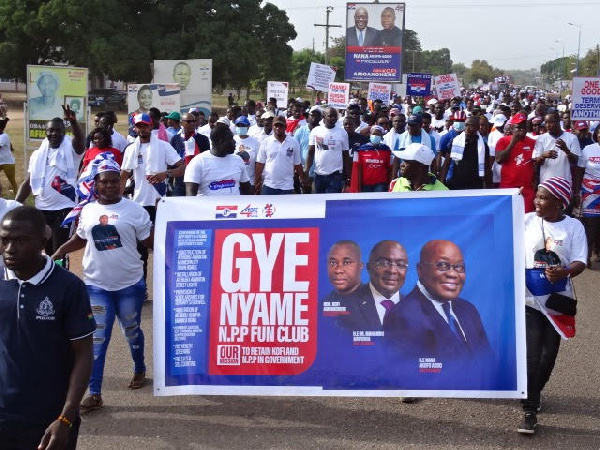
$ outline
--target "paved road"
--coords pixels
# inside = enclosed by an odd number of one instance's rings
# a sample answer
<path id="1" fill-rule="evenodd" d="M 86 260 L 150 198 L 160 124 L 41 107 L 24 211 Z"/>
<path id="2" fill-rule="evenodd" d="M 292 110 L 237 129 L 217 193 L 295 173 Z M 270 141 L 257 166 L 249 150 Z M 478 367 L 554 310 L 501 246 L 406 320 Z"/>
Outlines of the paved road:
<path id="1" fill-rule="evenodd" d="M 597 270 L 588 270 L 577 279 L 576 287 L 579 298 L 578 337 L 563 344 L 554 374 L 543 395 L 543 408 L 537 434 L 532 437 L 521 436 L 514 431 L 521 415 L 517 400 L 424 399 L 414 404 L 403 404 L 398 399 L 380 398 L 318 398 L 210 396 L 153 397 L 150 384 L 139 391 L 129 391 L 127 387 L 131 374 L 131 362 L 124 339 L 116 327 L 108 355 L 103 392 L 104 409 L 84 414 L 78 449 L 83 450 L 114 449 L 122 450 L 197 449 L 216 450 L 283 449 L 441 449 L 489 450 L 494 449 L 600 449 L 600 368 L 598 351 L 600 347 L 600 305 L 598 292 L 600 285 L 600 263 L 596 263 Z M 146 334 L 146 351 L 149 367 L 152 368 L 152 302 L 148 303 L 143 312 L 143 328 Z"/>

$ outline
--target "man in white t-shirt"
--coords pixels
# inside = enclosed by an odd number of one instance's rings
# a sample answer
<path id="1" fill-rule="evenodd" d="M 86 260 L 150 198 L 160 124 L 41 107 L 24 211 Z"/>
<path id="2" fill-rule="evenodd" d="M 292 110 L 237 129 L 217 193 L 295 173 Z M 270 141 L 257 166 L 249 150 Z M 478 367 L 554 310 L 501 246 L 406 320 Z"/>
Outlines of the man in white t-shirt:
<path id="1" fill-rule="evenodd" d="M 300 146 L 295 138 L 286 134 L 286 121 L 284 117 L 278 116 L 272 119 L 273 127 L 273 134 L 265 138 L 261 145 L 256 159 L 255 188 L 257 194 L 268 195 L 275 195 L 292 194 L 294 187 L 294 173 L 298 174 L 303 183 L 307 183 L 302 167 Z"/>
<path id="2" fill-rule="evenodd" d="M 85 137 L 82 129 L 77 121 L 74 113 L 67 107 L 64 111 L 64 120 L 71 122 L 73 137 L 66 136 L 64 121 L 57 117 L 46 123 L 46 136 L 39 149 L 33 152 L 31 156 L 28 171 L 29 175 L 19 187 L 15 200 L 22 204 L 32 192 L 35 198 L 35 208 L 43 212 L 47 225 L 52 229 L 52 238 L 47 240 L 45 250 L 48 255 L 53 254 L 60 245 L 69 239 L 69 227 L 63 228 L 61 223 L 75 205 L 75 191 L 77 171 L 85 149 Z"/>
<path id="3" fill-rule="evenodd" d="M 545 120 L 547 132 L 538 137 L 533 154 L 534 161 L 540 166 L 540 182 L 543 182 L 549 178 L 559 176 L 564 178 L 572 183 L 571 164 L 576 164 L 581 153 L 579 142 L 576 136 L 570 133 L 563 131 L 560 126 L 560 118 L 557 112 L 546 114 Z"/>
<path id="4" fill-rule="evenodd" d="M 235 153 L 242 158 L 246 166 L 246 171 L 248 175 L 251 186 L 254 187 L 255 183 L 255 169 L 256 159 L 260 146 L 260 142 L 255 138 L 249 135 L 250 122 L 248 117 L 242 115 L 235 121 L 236 131 L 234 138 L 236 145 Z"/>
<path id="5" fill-rule="evenodd" d="M 336 127 L 339 113 L 333 108 L 325 108 L 323 116 L 323 124 L 313 129 L 309 137 L 309 148 L 305 166 L 305 173 L 307 177 L 314 161 L 315 183 L 315 193 L 341 193 L 350 176 L 351 170 L 351 160 L 349 156 L 349 145 L 347 132 L 342 128 Z"/>
<path id="6" fill-rule="evenodd" d="M 193 158 L 186 168 L 184 178 L 187 196 L 206 195 L 252 195 L 252 190 L 246 170 L 245 164 L 241 157 L 234 154 L 235 144 L 231 130 L 225 124 L 217 123 L 211 132 L 211 151 L 201 153 Z"/>
<path id="7" fill-rule="evenodd" d="M 107 111 L 99 120 L 99 126 L 108 130 L 111 135 L 113 147 L 123 152 L 129 143 L 123 136 L 114 129 L 114 125 L 116 122 L 116 114 L 112 111 Z"/>

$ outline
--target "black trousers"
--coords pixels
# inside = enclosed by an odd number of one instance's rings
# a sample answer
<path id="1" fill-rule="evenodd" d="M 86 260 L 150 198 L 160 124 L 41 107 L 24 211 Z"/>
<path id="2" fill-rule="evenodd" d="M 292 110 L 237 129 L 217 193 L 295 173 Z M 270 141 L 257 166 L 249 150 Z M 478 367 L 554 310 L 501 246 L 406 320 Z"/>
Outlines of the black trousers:
<path id="1" fill-rule="evenodd" d="M 527 399 L 522 402 L 524 412 L 535 412 L 540 403 L 540 398 L 541 392 L 550 378 L 552 371 L 554 367 L 560 344 L 561 338 L 547 318 L 540 312 L 530 307 L 526 307 L 526 337 L 527 369 Z"/>
<path id="2" fill-rule="evenodd" d="M 64 219 L 71 210 L 70 208 L 59 210 L 41 210 L 45 217 L 46 223 L 52 230 L 52 236 L 46 244 L 45 251 L 48 256 L 50 256 L 64 243 L 69 239 L 70 225 L 65 228 L 61 227 L 61 224 Z"/>

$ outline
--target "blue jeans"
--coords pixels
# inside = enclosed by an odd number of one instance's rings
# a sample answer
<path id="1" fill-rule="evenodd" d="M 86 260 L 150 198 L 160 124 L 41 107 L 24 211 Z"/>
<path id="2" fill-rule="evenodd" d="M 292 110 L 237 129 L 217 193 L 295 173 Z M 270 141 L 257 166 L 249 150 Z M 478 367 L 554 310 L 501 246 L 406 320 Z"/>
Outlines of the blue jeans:
<path id="1" fill-rule="evenodd" d="M 315 174 L 315 193 L 341 193 L 344 186 L 343 181 L 343 175 L 340 171 L 327 175 L 323 175 Z"/>
<path id="2" fill-rule="evenodd" d="M 144 362 L 144 335 L 140 327 L 141 319 L 141 312 L 146 286 L 144 277 L 135 284 L 117 291 L 109 291 L 90 285 L 86 286 L 89 294 L 93 314 L 98 326 L 93 336 L 94 362 L 89 386 L 90 394 L 101 394 L 103 375 L 106 353 L 110 340 L 115 317 L 117 317 L 123 332 L 129 345 L 134 364 L 134 373 L 141 373 L 147 371 Z"/>
<path id="3" fill-rule="evenodd" d="M 389 183 L 377 183 L 379 184 L 369 185 L 363 185 L 361 188 L 361 192 L 387 192 Z"/>
<path id="4" fill-rule="evenodd" d="M 286 195 L 293 194 L 294 190 L 293 189 L 289 190 L 284 190 L 280 189 L 272 188 L 263 184 L 261 188 L 261 195 Z"/>

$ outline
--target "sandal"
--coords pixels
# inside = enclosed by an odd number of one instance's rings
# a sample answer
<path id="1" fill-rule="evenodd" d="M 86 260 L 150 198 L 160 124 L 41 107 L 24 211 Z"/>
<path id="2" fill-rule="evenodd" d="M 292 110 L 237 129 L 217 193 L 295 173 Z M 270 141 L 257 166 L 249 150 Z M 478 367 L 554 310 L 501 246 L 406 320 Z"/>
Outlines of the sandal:
<path id="1" fill-rule="evenodd" d="M 103 407 L 103 402 L 102 398 L 100 394 L 92 394 L 85 398 L 80 404 L 80 409 L 83 411 L 90 411 L 99 409 Z"/>
<path id="2" fill-rule="evenodd" d="M 142 388 L 145 384 L 146 380 L 146 376 L 145 372 L 141 372 L 143 373 L 138 373 L 134 374 L 134 375 L 128 386 L 128 388 L 134 390 Z"/>

